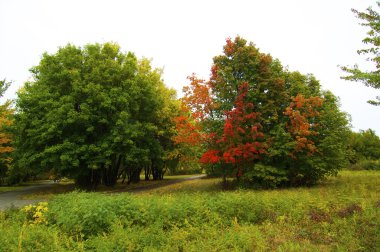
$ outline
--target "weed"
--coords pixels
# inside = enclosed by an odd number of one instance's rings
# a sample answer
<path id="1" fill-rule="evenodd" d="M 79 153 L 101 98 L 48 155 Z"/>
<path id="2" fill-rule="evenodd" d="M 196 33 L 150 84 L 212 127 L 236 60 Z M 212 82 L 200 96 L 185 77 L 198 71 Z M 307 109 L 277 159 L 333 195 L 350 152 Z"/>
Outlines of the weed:
<path id="1" fill-rule="evenodd" d="M 332 219 L 329 213 L 323 210 L 316 209 L 312 209 L 309 213 L 309 216 L 312 221 L 317 222 L 326 222 L 331 223 L 332 221 Z"/>
<path id="2" fill-rule="evenodd" d="M 350 217 L 352 215 L 356 213 L 362 213 L 363 211 L 362 207 L 359 205 L 354 203 L 342 209 L 337 213 L 339 217 L 344 218 Z"/>

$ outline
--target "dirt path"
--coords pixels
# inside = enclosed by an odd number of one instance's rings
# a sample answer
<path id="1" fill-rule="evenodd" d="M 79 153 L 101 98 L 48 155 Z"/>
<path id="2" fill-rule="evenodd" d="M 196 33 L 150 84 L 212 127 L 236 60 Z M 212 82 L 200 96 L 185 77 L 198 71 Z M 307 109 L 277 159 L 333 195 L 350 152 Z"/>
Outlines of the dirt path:
<path id="1" fill-rule="evenodd" d="M 12 207 L 21 207 L 30 204 L 36 203 L 41 201 L 42 200 L 36 199 L 31 200 L 23 199 L 22 200 L 22 196 L 34 193 L 35 192 L 50 188 L 55 184 L 52 182 L 46 182 L 46 183 L 35 185 L 25 187 L 12 191 L 4 192 L 0 193 L 0 210 L 3 210 Z"/>
<path id="2" fill-rule="evenodd" d="M 191 177 L 178 179 L 174 179 L 165 183 L 161 184 L 149 185 L 144 187 L 140 187 L 132 189 L 120 191 L 117 192 L 126 192 L 137 193 L 144 192 L 155 189 L 171 185 L 179 183 L 186 181 L 192 180 L 199 179 L 206 177 L 208 175 L 203 174 L 201 175 L 196 175 Z"/>
<path id="3" fill-rule="evenodd" d="M 0 211 L 12 207 L 16 207 L 18 208 L 30 204 L 34 204 L 38 202 L 43 201 L 43 199 L 36 199 L 30 200 L 26 199 L 22 199 L 23 196 L 37 192 L 41 192 L 45 189 L 49 189 L 56 184 L 53 182 L 46 182 L 46 183 L 24 187 L 13 191 L 4 192 L 0 193 Z M 125 190 L 113 191 L 110 193 L 120 193 L 124 192 L 137 193 L 144 192 L 155 189 L 175 184 L 180 183 L 186 181 L 198 179 L 205 177 L 207 175 L 197 175 L 192 177 L 170 180 L 165 182 L 161 184 L 148 185 L 146 186 L 130 189 Z"/>

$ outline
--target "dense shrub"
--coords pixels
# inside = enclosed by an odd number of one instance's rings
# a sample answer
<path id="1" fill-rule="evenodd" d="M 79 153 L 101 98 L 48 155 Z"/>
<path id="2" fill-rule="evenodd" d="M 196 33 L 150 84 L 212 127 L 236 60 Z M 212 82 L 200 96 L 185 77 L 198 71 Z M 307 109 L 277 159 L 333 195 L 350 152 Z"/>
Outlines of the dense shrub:
<path id="1" fill-rule="evenodd" d="M 242 175 L 242 186 L 251 186 L 267 188 L 275 188 L 283 184 L 288 180 L 286 171 L 275 167 L 259 164 L 257 164 L 251 169 Z"/>
<path id="2" fill-rule="evenodd" d="M 350 169 L 353 170 L 380 170 L 380 160 L 364 160 L 350 166 Z"/>

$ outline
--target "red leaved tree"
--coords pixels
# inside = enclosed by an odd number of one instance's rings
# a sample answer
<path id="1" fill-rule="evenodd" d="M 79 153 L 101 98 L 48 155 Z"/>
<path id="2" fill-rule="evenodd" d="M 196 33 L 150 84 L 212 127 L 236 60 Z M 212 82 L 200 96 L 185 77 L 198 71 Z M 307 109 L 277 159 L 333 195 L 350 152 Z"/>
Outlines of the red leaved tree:
<path id="1" fill-rule="evenodd" d="M 180 114 L 173 119 L 176 127 L 176 134 L 173 138 L 176 147 L 172 154 L 179 158 L 180 162 L 186 165 L 199 161 L 199 157 L 203 152 L 205 144 L 208 140 L 209 134 L 205 133 L 204 129 L 205 123 L 212 113 L 213 108 L 215 106 L 211 97 L 211 90 L 209 85 L 203 80 L 199 79 L 194 75 L 187 77 L 190 81 L 190 85 L 183 88 L 184 96 L 180 100 Z"/>
<path id="2" fill-rule="evenodd" d="M 254 165 L 254 161 L 259 159 L 261 154 L 266 153 L 267 146 L 263 141 L 264 134 L 260 131 L 262 126 L 256 120 L 258 113 L 254 112 L 254 108 L 253 103 L 247 101 L 246 97 L 248 93 L 248 82 L 243 82 L 239 87 L 239 91 L 232 110 L 225 113 L 226 117 L 224 125 L 224 129 L 222 135 L 218 137 L 214 132 L 210 138 L 214 141 L 213 148 L 204 153 L 201 158 L 201 163 L 215 164 L 215 163 L 230 164 L 235 169 L 237 178 L 238 178 L 243 174 L 244 170 Z M 226 178 L 224 173 L 224 182 Z"/>

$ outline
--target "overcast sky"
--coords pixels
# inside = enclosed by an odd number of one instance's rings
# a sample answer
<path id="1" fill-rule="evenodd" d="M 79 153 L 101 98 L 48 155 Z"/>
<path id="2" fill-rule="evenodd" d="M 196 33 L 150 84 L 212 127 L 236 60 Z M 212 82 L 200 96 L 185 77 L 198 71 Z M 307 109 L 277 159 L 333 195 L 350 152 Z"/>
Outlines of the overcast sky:
<path id="1" fill-rule="evenodd" d="M 108 0 L 104 1 L 84 0 L 0 0 L 0 79 L 12 80 L 13 84 L 6 96 L 14 98 L 14 93 L 30 76 L 29 69 L 38 64 L 43 52 L 55 53 L 58 47 L 71 43 L 80 46 L 89 43 L 113 41 L 119 43 L 124 51 L 132 51 L 139 57 L 152 58 L 154 67 L 164 68 L 164 80 L 167 85 L 181 91 L 183 85 L 187 84 L 186 76 L 194 72 L 200 77 L 208 79 L 213 56 L 220 55 L 226 38 L 238 35 L 256 44 L 262 52 L 269 53 L 291 69 L 314 74 L 321 82 L 323 88 L 330 90 L 341 99 L 342 109 L 352 115 L 353 130 L 372 128 L 380 135 L 380 108 L 365 103 L 380 94 L 379 90 L 364 87 L 361 83 L 347 82 L 339 79 L 344 74 L 337 65 L 352 65 L 356 63 L 368 67 L 372 66 L 355 53 L 357 49 L 364 48 L 361 40 L 365 37 L 366 28 L 358 25 L 358 21 L 350 9 L 364 10 L 369 6 L 375 6 L 377 2 L 366 0 L 270 0 L 264 1 L 250 0 L 197 0 L 185 1 L 153 0 L 125 1 Z"/>

